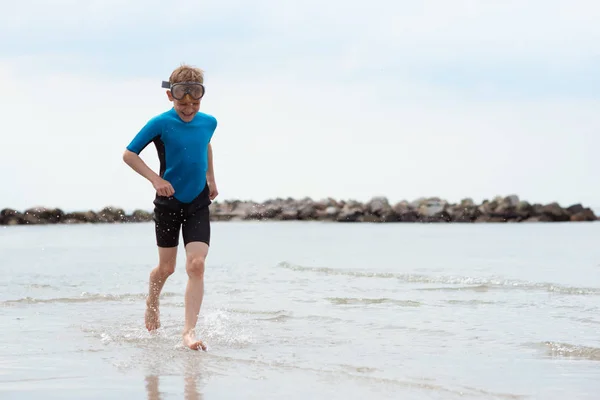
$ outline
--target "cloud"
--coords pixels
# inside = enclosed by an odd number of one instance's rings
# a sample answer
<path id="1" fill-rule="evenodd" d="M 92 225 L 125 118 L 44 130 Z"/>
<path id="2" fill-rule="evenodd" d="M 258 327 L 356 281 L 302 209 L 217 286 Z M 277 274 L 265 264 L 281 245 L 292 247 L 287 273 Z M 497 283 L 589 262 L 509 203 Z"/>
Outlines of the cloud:
<path id="1" fill-rule="evenodd" d="M 6 94 L 1 105 L 9 134 L 5 140 L 12 150 L 0 159 L 0 167 L 14 172 L 7 177 L 11 192 L 3 199 L 9 206 L 53 205 L 71 209 L 98 208 L 110 203 L 129 208 L 149 208 L 153 189 L 119 160 L 123 149 L 148 118 L 170 107 L 159 84 L 181 60 L 198 65 L 207 70 L 207 94 L 202 107 L 220 121 L 214 140 L 217 176 L 223 198 L 315 197 L 366 198 L 380 194 L 395 200 L 437 195 L 454 201 L 467 196 L 479 199 L 512 192 L 534 201 L 582 202 L 600 206 L 600 192 L 591 184 L 600 165 L 592 151 L 600 146 L 596 133 L 600 127 L 598 66 L 600 5 L 579 0 L 565 10 L 561 2 L 471 1 L 375 2 L 257 1 L 250 6 L 243 1 L 212 2 L 79 2 L 63 0 L 58 3 L 28 1 L 14 4 L 0 19 L 0 34 L 15 37 L 0 60 L 1 90 Z M 158 164 L 151 145 L 142 155 L 152 167 Z"/>

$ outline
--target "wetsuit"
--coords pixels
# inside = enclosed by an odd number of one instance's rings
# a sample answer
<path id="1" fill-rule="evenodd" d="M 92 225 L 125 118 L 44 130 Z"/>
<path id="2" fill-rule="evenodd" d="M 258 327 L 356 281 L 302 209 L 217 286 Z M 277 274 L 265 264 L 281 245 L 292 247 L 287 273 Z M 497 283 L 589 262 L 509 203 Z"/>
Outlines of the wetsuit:
<path id="1" fill-rule="evenodd" d="M 197 113 L 191 122 L 185 122 L 180 119 L 174 108 L 150 119 L 127 146 L 128 150 L 138 154 L 151 143 L 155 144 L 160 163 L 160 176 L 173 186 L 174 195 L 169 197 L 156 195 L 154 202 L 154 216 L 157 245 L 161 247 L 174 247 L 178 245 L 180 231 L 183 229 L 184 244 L 194 241 L 210 242 L 209 206 L 211 202 L 206 177 L 208 165 L 208 147 L 217 125 L 215 117 L 201 112 Z"/>

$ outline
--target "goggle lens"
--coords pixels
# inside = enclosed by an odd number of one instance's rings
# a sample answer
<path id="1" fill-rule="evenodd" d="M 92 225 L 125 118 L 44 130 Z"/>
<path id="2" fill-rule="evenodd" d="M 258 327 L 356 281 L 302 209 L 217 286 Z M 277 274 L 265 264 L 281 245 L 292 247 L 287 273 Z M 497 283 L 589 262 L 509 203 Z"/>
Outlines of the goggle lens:
<path id="1" fill-rule="evenodd" d="M 205 90 L 204 86 L 202 84 L 195 82 L 185 82 L 183 83 L 176 83 L 170 86 L 171 93 L 173 97 L 177 100 L 182 100 L 188 93 L 194 100 L 198 100 L 204 96 Z M 163 87 L 166 86 L 163 82 Z"/>

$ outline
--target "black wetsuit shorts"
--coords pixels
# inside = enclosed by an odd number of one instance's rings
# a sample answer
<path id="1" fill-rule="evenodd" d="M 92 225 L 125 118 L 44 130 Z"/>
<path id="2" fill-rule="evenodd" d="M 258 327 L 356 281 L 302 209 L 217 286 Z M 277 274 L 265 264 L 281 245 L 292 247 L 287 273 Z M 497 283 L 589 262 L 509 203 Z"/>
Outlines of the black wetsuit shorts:
<path id="1" fill-rule="evenodd" d="M 193 200 L 189 203 L 183 203 L 173 197 L 168 197 L 156 195 L 154 202 L 154 217 L 156 238 L 156 242 L 159 247 L 176 247 L 179 243 L 179 239 L 180 233 L 182 233 L 184 245 L 193 242 L 199 241 L 210 245 L 210 238 L 211 232 L 210 223 L 209 206 L 211 203 L 208 185 L 206 185 L 203 191 Z"/>

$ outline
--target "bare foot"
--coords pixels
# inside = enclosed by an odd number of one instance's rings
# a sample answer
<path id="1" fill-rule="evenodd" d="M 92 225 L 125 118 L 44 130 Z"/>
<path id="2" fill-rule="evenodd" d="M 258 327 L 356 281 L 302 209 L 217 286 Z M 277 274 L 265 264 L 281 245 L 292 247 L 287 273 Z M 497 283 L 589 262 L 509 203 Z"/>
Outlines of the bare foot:
<path id="1" fill-rule="evenodd" d="M 201 349 L 205 352 L 207 348 L 205 344 L 200 340 L 196 340 L 193 330 L 188 332 L 183 334 L 183 341 L 185 346 L 193 350 L 197 350 Z"/>
<path id="2" fill-rule="evenodd" d="M 145 314 L 145 321 L 146 327 L 148 331 L 152 331 L 158 329 L 160 326 L 159 310 L 158 306 L 154 307 L 147 306 Z"/>

